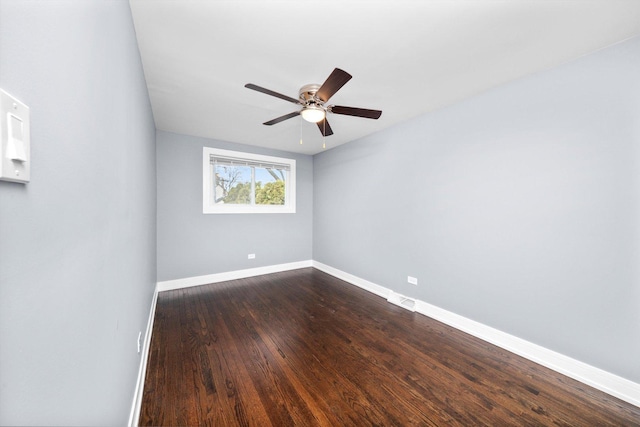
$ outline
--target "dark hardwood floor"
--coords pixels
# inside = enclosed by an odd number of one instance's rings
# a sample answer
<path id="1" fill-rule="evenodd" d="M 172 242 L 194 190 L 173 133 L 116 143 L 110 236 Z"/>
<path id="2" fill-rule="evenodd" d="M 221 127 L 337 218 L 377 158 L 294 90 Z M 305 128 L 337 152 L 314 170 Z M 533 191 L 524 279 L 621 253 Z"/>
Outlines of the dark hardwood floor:
<path id="1" fill-rule="evenodd" d="M 414 425 L 433 426 L 521 425 L 532 426 L 640 426 L 640 409 L 534 363 L 426 317 L 390 304 L 385 300 L 314 269 L 309 268 L 246 279 L 160 293 L 158 300 L 139 425 L 284 426 L 360 426 L 373 425 L 396 426 Z"/>

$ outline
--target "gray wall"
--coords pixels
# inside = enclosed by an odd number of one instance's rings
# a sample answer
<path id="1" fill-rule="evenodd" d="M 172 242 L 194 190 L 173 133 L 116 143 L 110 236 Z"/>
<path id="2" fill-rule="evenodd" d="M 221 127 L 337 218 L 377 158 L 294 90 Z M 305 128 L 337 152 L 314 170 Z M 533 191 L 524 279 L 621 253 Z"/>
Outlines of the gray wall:
<path id="1" fill-rule="evenodd" d="M 163 281 L 306 260 L 310 260 L 312 253 L 312 239 L 313 162 L 311 156 L 301 155 L 218 141 L 158 131 L 157 135 L 158 265 L 158 280 Z M 202 214 L 202 159 L 204 146 L 296 159 L 297 180 L 296 185 L 297 210 L 295 214 Z M 248 253 L 256 253 L 256 258 L 252 260 L 247 259 Z"/>
<path id="2" fill-rule="evenodd" d="M 140 359 L 136 349 L 137 335 L 146 327 L 155 281 L 155 131 L 135 38 L 129 6 L 126 0 L 82 0 L 50 1 L 0 0 L 0 86 L 31 107 L 32 181 L 26 185 L 0 182 L 0 425 L 125 425 L 130 411 Z"/>
<path id="3" fill-rule="evenodd" d="M 314 259 L 564 354 L 640 383 L 640 103 L 640 38 L 636 38 L 564 65 L 495 89 L 467 101 L 315 156 L 314 161 Z M 418 286 L 407 284 L 407 274 L 419 278 Z"/>

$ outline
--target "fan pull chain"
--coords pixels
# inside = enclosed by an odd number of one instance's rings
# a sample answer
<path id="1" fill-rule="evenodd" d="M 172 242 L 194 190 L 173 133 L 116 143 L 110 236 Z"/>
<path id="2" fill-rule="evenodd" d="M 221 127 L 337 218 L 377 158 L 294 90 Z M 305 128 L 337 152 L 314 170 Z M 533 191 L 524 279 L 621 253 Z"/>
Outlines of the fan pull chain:
<path id="1" fill-rule="evenodd" d="M 323 122 L 323 144 L 322 148 L 325 149 L 326 149 L 325 138 L 326 140 L 326 122 L 327 124 L 326 117 Z"/>
<path id="2" fill-rule="evenodd" d="M 303 143 L 302 134 L 302 123 L 303 119 L 301 115 L 300 116 L 300 145 L 304 144 Z"/>

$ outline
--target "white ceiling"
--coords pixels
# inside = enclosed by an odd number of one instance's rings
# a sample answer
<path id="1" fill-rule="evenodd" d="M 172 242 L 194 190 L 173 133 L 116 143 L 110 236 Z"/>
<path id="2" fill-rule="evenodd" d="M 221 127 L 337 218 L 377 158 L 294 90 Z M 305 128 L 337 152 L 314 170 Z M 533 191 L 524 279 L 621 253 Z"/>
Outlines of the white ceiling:
<path id="1" fill-rule="evenodd" d="M 296 110 L 296 105 L 243 87 L 248 82 L 296 98 L 300 87 L 309 83 L 322 83 L 336 66 L 354 76 L 329 102 L 333 104 L 383 110 L 380 120 L 334 115 L 327 116 L 335 134 L 326 138 L 327 149 L 362 137 L 418 115 L 438 109 L 520 77 L 553 67 L 633 36 L 640 34 L 640 0 L 390 0 L 386 1 L 326 0 L 243 1 L 195 0 L 130 0 L 137 37 L 157 129 L 167 131 L 308 154 L 322 151 L 322 137 L 316 125 L 294 118 L 273 126 L 263 126 L 263 122 Z"/>

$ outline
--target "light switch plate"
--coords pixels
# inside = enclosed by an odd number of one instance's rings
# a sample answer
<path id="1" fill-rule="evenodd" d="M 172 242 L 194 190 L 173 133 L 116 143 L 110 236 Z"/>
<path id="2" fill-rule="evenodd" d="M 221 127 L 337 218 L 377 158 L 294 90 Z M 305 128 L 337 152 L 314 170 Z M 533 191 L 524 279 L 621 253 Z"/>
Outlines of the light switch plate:
<path id="1" fill-rule="evenodd" d="M 0 89 L 0 180 L 22 183 L 26 183 L 30 181 L 30 165 L 31 161 L 30 144 L 30 112 L 27 106 L 4 91 Z"/>

